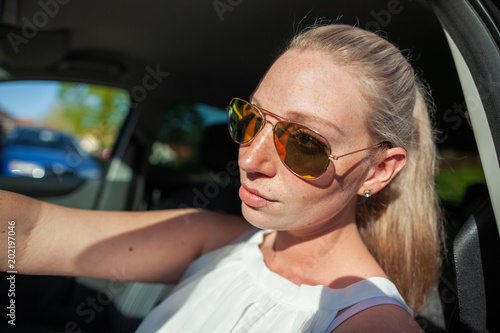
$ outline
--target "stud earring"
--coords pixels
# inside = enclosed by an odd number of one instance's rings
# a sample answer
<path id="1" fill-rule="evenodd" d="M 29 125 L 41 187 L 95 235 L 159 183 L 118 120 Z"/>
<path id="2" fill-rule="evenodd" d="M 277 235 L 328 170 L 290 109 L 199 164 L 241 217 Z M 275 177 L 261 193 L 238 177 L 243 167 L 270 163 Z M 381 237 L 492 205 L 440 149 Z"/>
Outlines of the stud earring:
<path id="1" fill-rule="evenodd" d="M 369 190 L 365 190 L 364 193 L 364 197 L 369 198 L 371 195 L 371 191 Z"/>

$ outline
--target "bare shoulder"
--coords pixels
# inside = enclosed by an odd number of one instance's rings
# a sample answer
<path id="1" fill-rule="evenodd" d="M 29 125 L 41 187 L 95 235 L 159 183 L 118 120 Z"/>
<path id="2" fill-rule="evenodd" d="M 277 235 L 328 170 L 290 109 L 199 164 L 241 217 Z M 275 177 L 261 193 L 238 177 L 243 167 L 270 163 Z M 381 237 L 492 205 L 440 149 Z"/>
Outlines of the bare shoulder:
<path id="1" fill-rule="evenodd" d="M 368 332 L 372 333 L 383 332 L 395 332 L 399 333 L 403 332 L 408 333 L 419 332 L 423 332 L 423 331 L 414 319 L 406 310 L 399 306 L 395 305 L 378 305 L 362 311 L 348 319 L 333 331 L 336 333 L 343 332 Z"/>

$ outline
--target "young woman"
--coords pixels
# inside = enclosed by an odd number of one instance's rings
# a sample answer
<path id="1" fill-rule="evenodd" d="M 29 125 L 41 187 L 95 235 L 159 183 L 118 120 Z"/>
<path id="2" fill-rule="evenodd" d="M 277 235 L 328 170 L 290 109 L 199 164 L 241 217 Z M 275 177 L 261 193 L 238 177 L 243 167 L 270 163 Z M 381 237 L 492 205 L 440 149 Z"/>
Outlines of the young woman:
<path id="1" fill-rule="evenodd" d="M 411 66 L 394 46 L 374 34 L 350 26 L 331 25 L 312 28 L 295 37 L 265 75 L 248 101 L 235 97 L 228 106 L 230 135 L 240 144 L 239 163 L 241 174 L 240 194 L 244 219 L 198 210 L 139 212 L 107 212 L 74 210 L 32 200 L 15 194 L 1 193 L 2 221 L 15 220 L 22 235 L 17 271 L 30 274 L 55 274 L 113 278 L 113 271 L 123 271 L 138 281 L 180 283 L 173 293 L 150 314 L 139 328 L 139 332 L 287 332 L 420 331 L 413 317 L 423 306 L 426 295 L 439 275 L 440 257 L 440 233 L 436 196 L 434 192 L 435 148 L 424 96 Z"/>

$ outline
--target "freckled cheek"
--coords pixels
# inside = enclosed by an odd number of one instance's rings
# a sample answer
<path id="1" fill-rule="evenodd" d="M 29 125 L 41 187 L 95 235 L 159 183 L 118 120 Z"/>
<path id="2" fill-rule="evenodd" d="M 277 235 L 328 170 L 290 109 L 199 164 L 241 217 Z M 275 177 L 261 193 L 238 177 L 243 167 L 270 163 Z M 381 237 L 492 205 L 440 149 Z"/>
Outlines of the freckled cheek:
<path id="1" fill-rule="evenodd" d="M 310 185 L 305 183 L 299 179 L 294 180 L 286 177 L 284 177 L 282 181 L 282 185 L 283 190 L 280 191 L 284 197 L 288 197 L 290 202 L 301 204 L 309 203 L 313 202 L 317 202 L 325 193 Z"/>

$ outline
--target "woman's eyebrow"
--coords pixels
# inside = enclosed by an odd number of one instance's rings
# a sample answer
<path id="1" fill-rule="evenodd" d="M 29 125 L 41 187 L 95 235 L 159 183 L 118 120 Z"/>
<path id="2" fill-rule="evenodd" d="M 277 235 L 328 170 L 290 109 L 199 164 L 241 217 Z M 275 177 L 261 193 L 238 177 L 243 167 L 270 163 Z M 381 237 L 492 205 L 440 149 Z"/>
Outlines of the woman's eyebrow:
<path id="1" fill-rule="evenodd" d="M 290 110 L 292 111 L 287 111 L 286 119 L 292 120 L 307 126 L 312 128 L 311 129 L 317 130 L 318 125 L 326 126 L 327 127 L 332 128 L 341 135 L 345 135 L 344 134 L 343 130 L 338 126 L 332 122 L 326 119 L 303 113 L 304 112 Z M 274 112 L 272 110 L 268 110 L 262 107 L 258 99 L 253 96 L 250 96 L 249 102 L 270 112 Z M 323 133 L 320 134 L 324 135 Z"/>
<path id="2" fill-rule="evenodd" d="M 308 128 L 310 125 L 313 130 L 319 125 L 323 128 L 327 127 L 332 128 L 340 134 L 344 134 L 342 129 L 338 126 L 329 120 L 324 118 L 322 118 L 312 115 L 297 111 L 287 111 L 287 117 L 296 121 L 300 123 L 307 124 Z"/>

